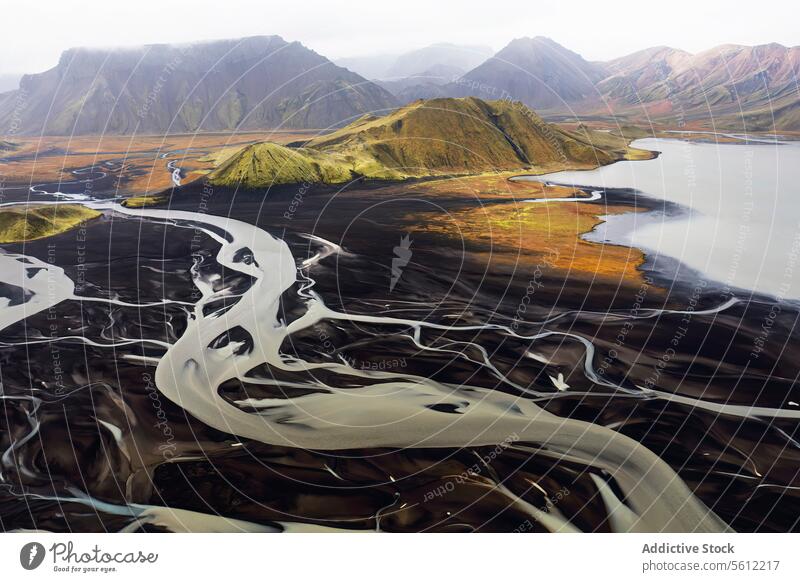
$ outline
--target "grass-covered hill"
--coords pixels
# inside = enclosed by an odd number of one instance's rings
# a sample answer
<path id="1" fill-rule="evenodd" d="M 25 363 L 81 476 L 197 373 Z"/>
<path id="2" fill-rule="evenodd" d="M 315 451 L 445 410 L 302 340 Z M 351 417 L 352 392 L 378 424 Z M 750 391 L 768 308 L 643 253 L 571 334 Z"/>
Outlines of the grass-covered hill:
<path id="1" fill-rule="evenodd" d="M 459 175 L 530 168 L 552 169 L 593 167 L 636 155 L 636 151 L 628 148 L 626 139 L 615 135 L 587 130 L 569 131 L 547 123 L 522 103 L 507 101 L 486 101 L 470 97 L 420 100 L 380 117 L 367 115 L 342 129 L 318 137 L 293 148 L 266 143 L 247 146 L 221 164 L 209 177 L 217 185 L 253 187 L 300 182 L 340 183 L 359 177 L 394 180 L 435 175 Z"/>
<path id="2" fill-rule="evenodd" d="M 307 148 L 291 148 L 269 142 L 263 142 L 246 146 L 223 162 L 211 175 L 210 179 L 214 184 L 250 188 L 280 184 L 301 183 L 305 182 L 334 184 L 348 181 L 356 176 L 354 169 L 355 161 L 343 156 L 331 155 Z"/>
<path id="3" fill-rule="evenodd" d="M 46 237 L 65 232 L 80 225 L 84 221 L 100 216 L 100 212 L 78 204 L 50 205 L 11 207 L 0 210 L 0 243 L 10 243 L 27 241 Z"/>

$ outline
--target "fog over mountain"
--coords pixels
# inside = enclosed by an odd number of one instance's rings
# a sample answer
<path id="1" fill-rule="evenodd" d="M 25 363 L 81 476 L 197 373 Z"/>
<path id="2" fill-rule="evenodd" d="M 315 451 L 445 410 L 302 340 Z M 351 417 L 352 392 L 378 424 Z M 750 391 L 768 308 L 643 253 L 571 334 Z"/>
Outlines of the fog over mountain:
<path id="1" fill-rule="evenodd" d="M 463 73 L 477 66 L 488 58 L 492 56 L 493 52 L 491 48 L 487 46 L 458 45 L 449 43 L 439 43 L 404 53 L 393 55 L 380 55 L 355 57 L 336 59 L 335 62 L 341 66 L 348 68 L 369 79 L 388 80 L 397 80 L 408 77 L 420 76 L 433 69 L 446 69 Z"/>
<path id="2" fill-rule="evenodd" d="M 19 85 L 19 82 L 22 76 L 21 74 L 0 74 L 0 93 L 17 89 Z"/>
<path id="3" fill-rule="evenodd" d="M 237 40 L 216 41 L 183 45 L 153 45 L 132 49 L 108 50 L 76 48 L 65 51 L 56 67 L 41 74 L 23 76 L 18 90 L 0 96 L 0 127 L 16 126 L 21 134 L 153 133 L 234 130 L 257 128 L 321 128 L 342 125 L 366 112 L 380 111 L 395 105 L 395 98 L 385 90 L 296 42 L 287 42 L 278 36 L 263 36 Z"/>

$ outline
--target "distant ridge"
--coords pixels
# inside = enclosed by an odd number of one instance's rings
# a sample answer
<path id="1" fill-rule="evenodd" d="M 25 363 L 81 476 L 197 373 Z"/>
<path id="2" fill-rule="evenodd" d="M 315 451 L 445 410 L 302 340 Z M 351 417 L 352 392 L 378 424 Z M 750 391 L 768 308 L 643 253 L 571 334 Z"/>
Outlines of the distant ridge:
<path id="1" fill-rule="evenodd" d="M 467 73 L 447 88 L 450 95 L 457 96 L 472 95 L 487 99 L 498 99 L 503 98 L 521 101 L 531 107 L 538 109 L 562 108 L 569 104 L 596 97 L 597 93 L 595 84 L 607 75 L 603 65 L 588 62 L 579 55 L 544 37 L 526 38 L 514 40 L 490 59 Z"/>
<path id="2" fill-rule="evenodd" d="M 390 55 L 377 55 L 337 59 L 335 63 L 350 69 L 371 80 L 399 80 L 405 78 L 419 76 L 432 69 L 443 67 L 457 70 L 461 73 L 470 70 L 492 56 L 493 52 L 489 46 L 461 45 L 449 43 L 438 43 L 400 54 Z"/>

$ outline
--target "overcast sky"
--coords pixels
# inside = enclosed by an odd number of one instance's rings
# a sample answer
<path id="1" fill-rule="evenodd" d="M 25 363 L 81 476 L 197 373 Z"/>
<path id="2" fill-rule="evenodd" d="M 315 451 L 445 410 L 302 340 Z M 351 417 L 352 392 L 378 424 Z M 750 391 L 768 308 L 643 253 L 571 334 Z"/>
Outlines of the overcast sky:
<path id="1" fill-rule="evenodd" d="M 2 23 L 2 49 L 0 53 L 0 73 L 40 72 L 55 65 L 61 51 L 74 46 L 125 46 L 164 42 L 178 42 L 276 33 L 289 41 L 296 40 L 330 58 L 401 52 L 439 42 L 490 46 L 497 51 L 515 37 L 545 35 L 590 60 L 610 59 L 653 45 L 667 45 L 695 52 L 723 43 L 759 44 L 773 41 L 790 46 L 800 44 L 797 0 L 768 1 L 741 3 L 720 0 L 616 1 L 463 0 L 455 1 L 417 0 L 138 0 L 119 2 L 108 0 L 0 0 Z"/>

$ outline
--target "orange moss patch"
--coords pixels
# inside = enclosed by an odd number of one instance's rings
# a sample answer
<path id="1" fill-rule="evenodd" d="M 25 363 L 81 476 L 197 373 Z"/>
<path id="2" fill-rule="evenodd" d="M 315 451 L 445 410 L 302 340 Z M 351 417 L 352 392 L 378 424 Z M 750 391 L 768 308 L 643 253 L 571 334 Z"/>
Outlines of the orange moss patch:
<path id="1" fill-rule="evenodd" d="M 521 175 L 518 171 L 429 180 L 406 185 L 405 190 L 427 194 L 442 195 L 458 195 L 483 200 L 491 199 L 518 200 L 545 197 L 570 197 L 582 195 L 581 191 L 574 188 L 562 186 L 546 186 L 540 182 L 534 181 L 512 180 L 510 178 Z"/>
<path id="2" fill-rule="evenodd" d="M 644 254 L 635 248 L 585 241 L 581 237 L 603 221 L 599 216 L 633 211 L 630 207 L 554 201 L 529 204 L 523 200 L 538 198 L 562 198 L 586 196 L 583 192 L 570 187 L 549 186 L 536 182 L 509 182 L 506 175 L 495 175 L 432 181 L 413 185 L 413 189 L 429 195 L 457 194 L 474 197 L 483 204 L 474 208 L 450 212 L 447 219 L 437 222 L 426 220 L 424 216 L 406 216 L 423 231 L 490 245 L 492 249 L 493 260 L 509 264 L 529 259 L 534 262 L 546 256 L 551 267 L 577 277 L 602 279 L 613 284 L 638 285 L 643 281 L 643 275 L 639 268 L 644 262 Z"/>
<path id="3" fill-rule="evenodd" d="M 266 131 L 261 132 L 228 134 L 224 133 L 190 134 L 159 136 L 116 136 L 112 135 L 65 137 L 15 137 L 14 142 L 18 147 L 6 155 L 13 159 L 0 161 L 0 173 L 7 184 L 26 184 L 75 179 L 71 170 L 108 161 L 118 164 L 114 174 L 118 181 L 120 194 L 146 195 L 162 191 L 172 186 L 170 173 L 166 166 L 168 160 L 175 160 L 184 172 L 187 182 L 200 177 L 215 166 L 209 155 L 223 149 L 268 140 L 279 143 L 286 143 L 309 138 L 312 134 L 299 131 Z M 165 160 L 160 155 L 177 150 Z"/>

